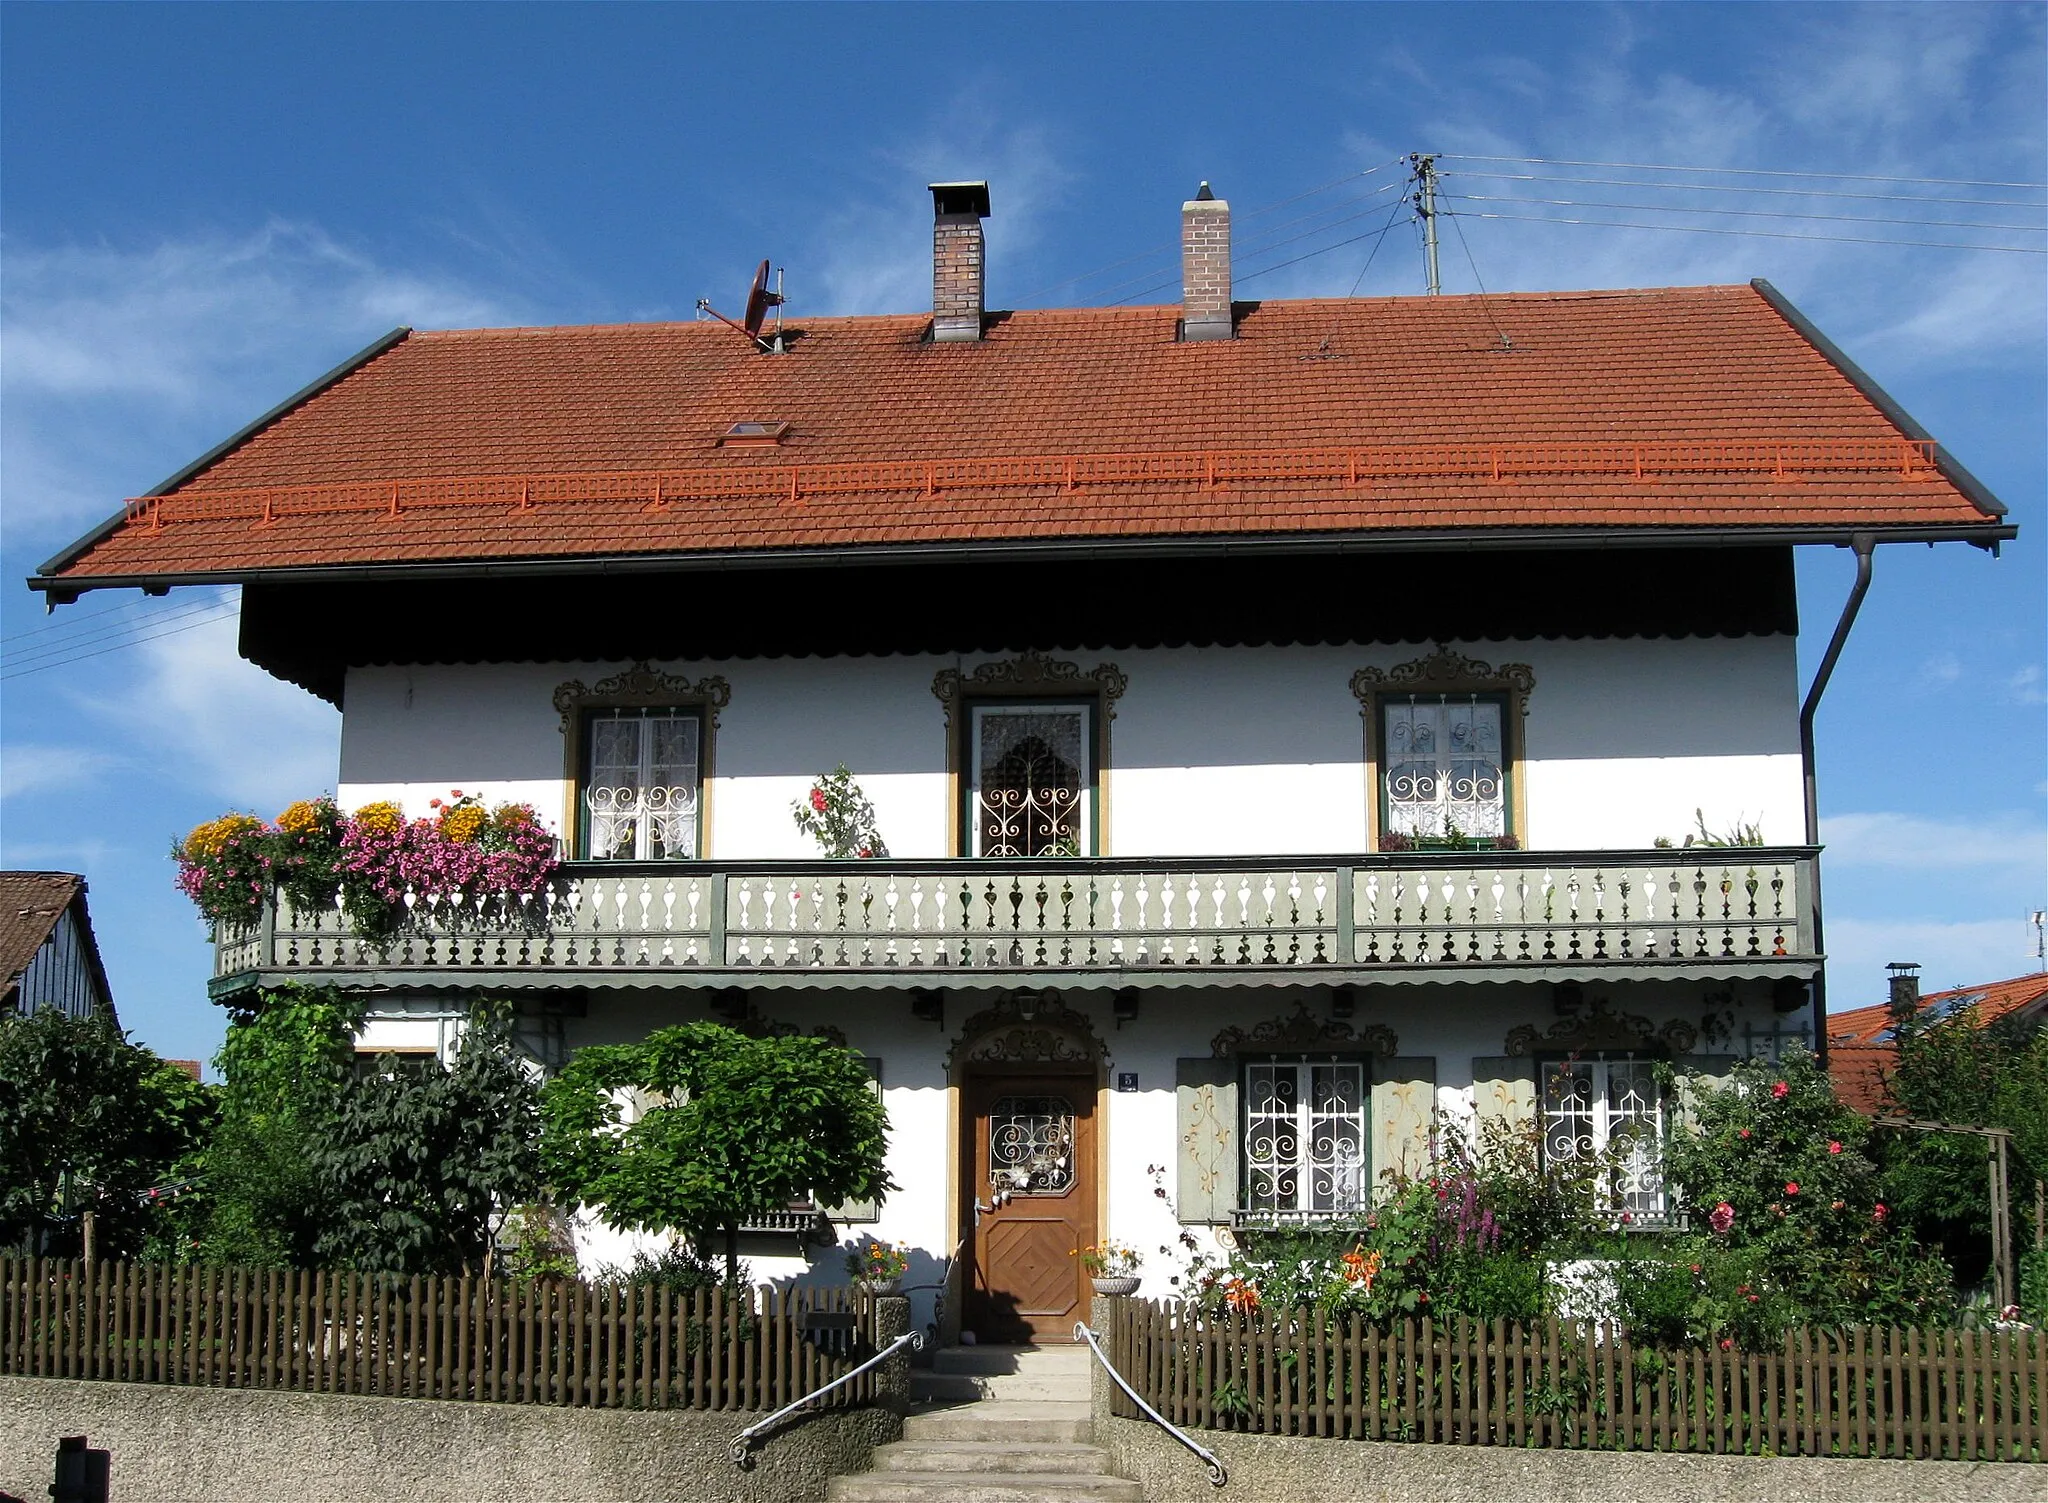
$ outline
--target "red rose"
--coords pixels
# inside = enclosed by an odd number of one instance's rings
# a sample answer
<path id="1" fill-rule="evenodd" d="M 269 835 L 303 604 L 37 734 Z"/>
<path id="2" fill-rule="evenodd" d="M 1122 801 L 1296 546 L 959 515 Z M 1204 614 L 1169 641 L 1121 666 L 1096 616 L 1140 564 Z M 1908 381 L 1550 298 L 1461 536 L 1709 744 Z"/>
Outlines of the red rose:
<path id="1" fill-rule="evenodd" d="M 1772 1089 L 1772 1095 L 1774 1099 L 1783 1099 L 1789 1092 L 1789 1085 L 1782 1080 L 1775 1083 Z"/>
<path id="2" fill-rule="evenodd" d="M 1828 1146 L 1830 1155 L 1838 1155 L 1843 1151 L 1841 1143 L 1837 1141 L 1831 1141 Z"/>
<path id="3" fill-rule="evenodd" d="M 826 795 L 822 789 L 814 788 L 810 796 L 812 806 L 815 811 L 822 813 L 827 810 L 828 804 Z"/>

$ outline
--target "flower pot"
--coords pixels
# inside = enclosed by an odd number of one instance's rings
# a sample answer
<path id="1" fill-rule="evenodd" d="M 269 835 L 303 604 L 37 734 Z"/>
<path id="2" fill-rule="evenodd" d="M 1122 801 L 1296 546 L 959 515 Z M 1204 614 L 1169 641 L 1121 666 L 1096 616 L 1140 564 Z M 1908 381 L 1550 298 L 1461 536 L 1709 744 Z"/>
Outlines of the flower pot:
<path id="1" fill-rule="evenodd" d="M 1136 1292 L 1141 1282 L 1140 1275 L 1123 1275 L 1121 1276 L 1097 1276 L 1092 1278 L 1093 1293 L 1106 1296 L 1130 1296 Z"/>
<path id="2" fill-rule="evenodd" d="M 901 1281 L 900 1276 L 884 1279 L 856 1279 L 855 1286 L 860 1292 L 870 1297 L 894 1295 L 898 1292 Z"/>

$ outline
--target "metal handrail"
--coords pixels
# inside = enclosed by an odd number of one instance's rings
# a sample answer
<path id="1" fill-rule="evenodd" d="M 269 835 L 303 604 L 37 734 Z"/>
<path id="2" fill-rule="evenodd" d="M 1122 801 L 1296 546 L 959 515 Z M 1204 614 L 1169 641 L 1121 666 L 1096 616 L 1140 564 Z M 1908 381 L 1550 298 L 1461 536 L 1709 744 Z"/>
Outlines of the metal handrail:
<path id="1" fill-rule="evenodd" d="M 1074 1332 L 1077 1338 L 1084 1339 L 1105 1371 L 1145 1414 L 1206 1463 L 1211 1484 L 1219 1489 L 1227 1484 L 1227 1470 L 1214 1452 L 1203 1446 L 1158 1413 L 1125 1379 L 1110 1362 L 1100 1346 L 1096 1335 L 1085 1322 L 1077 1322 Z"/>
<path id="2" fill-rule="evenodd" d="M 751 1465 L 750 1447 L 754 1437 L 796 1411 L 878 1366 L 906 1346 L 915 1351 L 922 1349 L 926 1341 L 925 1333 L 919 1329 L 906 1332 L 860 1365 L 743 1430 L 728 1443 L 728 1454 L 736 1466 L 744 1469 Z"/>

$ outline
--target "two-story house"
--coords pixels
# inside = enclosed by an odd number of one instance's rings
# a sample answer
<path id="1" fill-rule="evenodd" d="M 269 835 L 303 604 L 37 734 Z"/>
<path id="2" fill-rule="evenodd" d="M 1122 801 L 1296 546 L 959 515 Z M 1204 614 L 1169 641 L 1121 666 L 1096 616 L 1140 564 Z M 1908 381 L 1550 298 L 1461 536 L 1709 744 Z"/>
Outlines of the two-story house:
<path id="1" fill-rule="evenodd" d="M 1113 1237 L 1165 1272 L 1180 1237 L 1355 1211 L 1389 1175 L 1424 1167 L 1435 1115 L 1539 1123 L 1548 1155 L 1630 1149 L 1616 1214 L 1659 1215 L 1660 1062 L 1722 1070 L 1734 1049 L 1818 1037 L 1823 949 L 1792 549 L 1853 546 L 1865 581 L 1876 542 L 2010 539 L 2000 506 L 1767 284 L 1480 297 L 1233 301 L 1227 202 L 1186 203 L 1181 305 L 999 312 L 983 307 L 984 184 L 938 185 L 930 313 L 794 320 L 764 343 L 720 322 L 393 333 L 248 427 L 49 563 L 31 584 L 61 602 L 92 589 L 239 582 L 245 657 L 341 707 L 340 802 L 399 800 L 414 815 L 453 789 L 536 804 L 568 857 L 544 914 L 496 925 L 425 901 L 388 945 L 354 940 L 337 914 L 282 911 L 220 938 L 217 992 L 299 978 L 359 988 L 373 1004 L 366 1046 L 439 1044 L 477 994 L 517 998 L 538 1058 L 698 1017 L 833 1035 L 868 1057 L 889 1109 L 896 1195 L 841 1217 L 918 1252 L 912 1282 L 951 1281 L 943 1323 L 993 1337 L 1067 1332 L 1083 1299 L 1075 1246 Z M 876 805 L 888 860 L 822 862 L 791 818 L 814 778 L 843 762 Z M 1699 811 L 1713 827 L 1758 826 L 1763 846 L 1663 848 Z"/>

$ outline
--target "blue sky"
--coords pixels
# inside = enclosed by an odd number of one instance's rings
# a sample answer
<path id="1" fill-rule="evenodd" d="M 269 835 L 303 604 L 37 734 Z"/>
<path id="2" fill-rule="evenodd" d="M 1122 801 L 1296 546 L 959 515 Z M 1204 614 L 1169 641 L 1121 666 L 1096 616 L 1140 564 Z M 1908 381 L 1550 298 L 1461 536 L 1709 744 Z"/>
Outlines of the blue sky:
<path id="1" fill-rule="evenodd" d="M 387 328 L 688 318 L 698 296 L 733 305 L 761 256 L 787 266 L 792 310 L 825 314 L 928 307 L 929 180 L 988 178 L 991 304 L 1007 307 L 1172 299 L 1178 203 L 1205 177 L 1237 206 L 1242 296 L 1419 293 L 1415 234 L 1398 221 L 1367 264 L 1406 151 L 1441 151 L 1458 220 L 1443 249 L 1447 291 L 1773 280 L 2008 503 L 2023 535 L 1998 561 L 1965 546 L 1880 549 L 1874 588 L 1819 719 L 1834 1005 L 1878 1000 L 1883 961 L 1921 960 L 1930 986 L 2016 975 L 2033 965 L 2028 913 L 2048 901 L 2048 587 L 2044 519 L 2044 256 L 1856 240 L 2043 246 L 2041 192 L 1902 179 L 2039 185 L 2048 175 L 2043 5 L 725 6 L 0 4 L 0 630 L 0 864 L 84 871 L 124 1022 L 167 1054 L 210 1056 L 223 1025 L 203 996 L 210 952 L 164 855 L 171 838 L 230 805 L 265 812 L 334 780 L 338 717 L 235 658 L 230 596 L 183 590 L 160 602 L 94 596 L 46 621 L 20 579 L 86 528 Z M 1818 549 L 1801 559 L 1802 663 L 1812 671 L 1852 575 L 1847 555 Z M 1484 157 L 1649 165 L 1655 171 L 1480 161 Z M 1650 223 L 1759 234 L 1615 228 Z"/>

